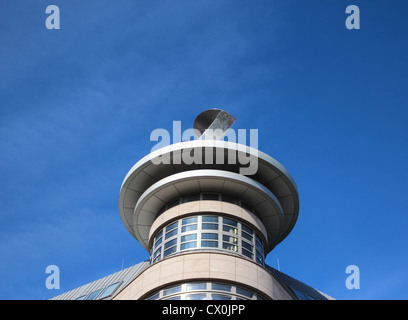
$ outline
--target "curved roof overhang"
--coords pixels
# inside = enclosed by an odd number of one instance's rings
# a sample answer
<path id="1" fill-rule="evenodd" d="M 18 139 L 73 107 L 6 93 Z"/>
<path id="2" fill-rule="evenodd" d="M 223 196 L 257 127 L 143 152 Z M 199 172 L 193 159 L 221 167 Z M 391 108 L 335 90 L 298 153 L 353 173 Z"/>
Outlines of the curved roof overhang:
<path id="1" fill-rule="evenodd" d="M 176 174 L 194 170 L 209 169 L 239 174 L 243 178 L 247 177 L 262 185 L 265 189 L 269 190 L 278 201 L 282 209 L 283 215 L 281 241 L 289 234 L 297 221 L 299 209 L 299 199 L 296 185 L 291 175 L 280 163 L 268 155 L 256 149 L 243 145 L 227 141 L 211 140 L 193 140 L 170 145 L 153 151 L 135 164 L 127 174 L 122 184 L 119 197 L 119 211 L 123 222 L 128 231 L 137 239 L 135 231 L 134 214 L 136 206 L 142 195 L 153 185 L 161 180 Z M 242 163 L 256 165 L 256 170 L 246 176 L 239 173 L 249 166 Z M 189 156 L 193 154 L 194 158 Z"/>

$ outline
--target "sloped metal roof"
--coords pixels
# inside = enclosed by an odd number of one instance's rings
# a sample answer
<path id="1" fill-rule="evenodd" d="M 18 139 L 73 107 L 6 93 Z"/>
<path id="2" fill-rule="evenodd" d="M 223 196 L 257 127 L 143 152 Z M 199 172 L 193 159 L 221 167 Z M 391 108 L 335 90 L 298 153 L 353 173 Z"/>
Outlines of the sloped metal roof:
<path id="1" fill-rule="evenodd" d="M 335 300 L 335 299 L 319 291 L 300 281 L 289 276 L 284 273 L 277 270 L 267 265 L 264 265 L 267 269 L 284 287 L 296 300 Z"/>
<path id="2" fill-rule="evenodd" d="M 119 282 L 119 284 L 112 293 L 112 294 L 102 299 L 105 300 L 110 300 L 114 297 L 125 287 L 149 266 L 149 261 L 144 261 L 140 263 L 133 266 L 112 274 L 100 279 L 64 293 L 53 298 L 50 300 L 75 300 L 81 297 L 87 296 L 93 292 L 102 289 L 101 291 L 111 285 Z M 98 300 L 98 297 L 95 298 Z"/>

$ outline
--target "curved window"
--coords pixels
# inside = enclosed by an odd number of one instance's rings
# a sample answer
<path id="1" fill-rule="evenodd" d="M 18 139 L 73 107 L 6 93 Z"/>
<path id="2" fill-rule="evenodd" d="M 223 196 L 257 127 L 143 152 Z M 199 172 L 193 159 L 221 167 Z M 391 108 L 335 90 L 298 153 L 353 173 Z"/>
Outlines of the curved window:
<path id="1" fill-rule="evenodd" d="M 227 283 L 217 282 L 202 282 L 189 282 L 164 288 L 157 292 L 148 296 L 146 300 L 264 300 L 256 293 L 247 288 Z"/>
<path id="2" fill-rule="evenodd" d="M 154 263 L 160 260 L 178 252 L 188 250 L 205 249 L 225 251 L 231 252 L 252 260 L 264 266 L 264 249 L 260 238 L 252 228 L 237 220 L 220 216 L 212 215 L 204 215 L 202 216 L 191 216 L 171 223 L 159 231 L 153 242 L 153 247 L 151 251 L 150 263 Z"/>

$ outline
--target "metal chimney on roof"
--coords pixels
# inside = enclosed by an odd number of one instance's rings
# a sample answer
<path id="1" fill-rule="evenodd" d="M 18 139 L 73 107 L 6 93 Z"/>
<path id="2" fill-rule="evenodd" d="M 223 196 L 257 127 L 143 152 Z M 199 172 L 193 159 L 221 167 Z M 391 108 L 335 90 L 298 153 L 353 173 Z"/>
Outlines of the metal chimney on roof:
<path id="1" fill-rule="evenodd" d="M 232 115 L 227 112 L 223 110 L 214 108 L 204 111 L 198 115 L 194 122 L 194 127 L 197 136 L 198 131 L 200 134 L 196 139 L 208 139 L 221 140 L 225 134 L 228 129 L 232 126 L 236 119 Z"/>

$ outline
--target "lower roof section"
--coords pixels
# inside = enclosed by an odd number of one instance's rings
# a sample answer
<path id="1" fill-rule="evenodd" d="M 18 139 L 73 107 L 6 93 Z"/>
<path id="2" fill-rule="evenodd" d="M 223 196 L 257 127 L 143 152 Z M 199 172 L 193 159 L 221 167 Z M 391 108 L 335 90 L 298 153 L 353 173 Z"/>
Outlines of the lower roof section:
<path id="1" fill-rule="evenodd" d="M 321 292 L 298 280 L 289 276 L 284 273 L 277 270 L 265 264 L 266 269 L 273 275 L 275 279 L 279 281 L 284 288 L 293 296 L 295 300 L 335 300 L 335 299 Z"/>
<path id="2" fill-rule="evenodd" d="M 97 292 L 97 295 L 94 296 L 92 300 L 111 300 L 115 296 L 131 282 L 142 272 L 150 265 L 149 261 L 144 261 L 135 265 L 112 274 L 92 282 L 59 295 L 50 300 L 85 300 L 93 294 Z M 114 289 L 109 296 L 106 296 L 102 298 L 104 290 L 115 284 L 118 284 Z"/>
<path id="3" fill-rule="evenodd" d="M 85 300 L 89 297 L 93 297 L 93 300 L 112 300 L 147 268 L 150 266 L 149 261 L 144 261 L 135 265 L 112 274 L 59 295 L 50 300 Z M 306 284 L 283 273 L 269 266 L 266 266 L 266 270 L 278 281 L 293 298 L 295 300 L 334 300 L 333 298 L 311 287 Z M 114 288 L 110 295 L 103 297 L 103 293 L 109 287 Z M 117 286 L 111 286 L 117 284 Z"/>

